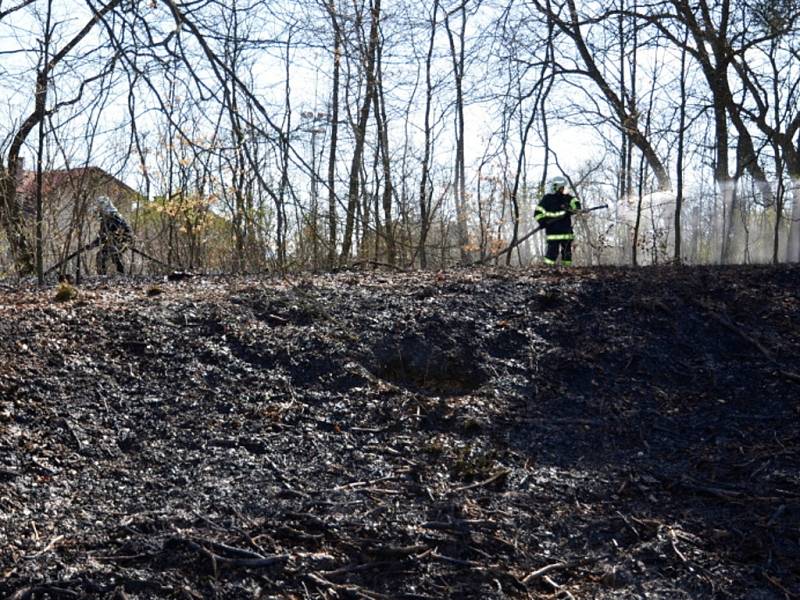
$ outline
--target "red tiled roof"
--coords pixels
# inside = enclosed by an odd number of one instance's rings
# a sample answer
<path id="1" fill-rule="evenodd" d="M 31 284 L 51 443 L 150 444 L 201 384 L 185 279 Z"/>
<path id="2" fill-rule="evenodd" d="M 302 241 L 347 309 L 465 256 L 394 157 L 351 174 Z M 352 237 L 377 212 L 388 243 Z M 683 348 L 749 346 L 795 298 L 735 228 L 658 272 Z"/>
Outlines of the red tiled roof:
<path id="1" fill-rule="evenodd" d="M 137 192 L 120 180 L 98 167 L 91 166 L 78 168 L 55 170 L 43 172 L 43 193 L 46 195 L 59 188 L 66 187 L 77 189 L 97 184 L 98 180 L 113 184 L 132 194 Z M 26 197 L 32 197 L 36 191 L 36 171 L 22 171 L 17 188 L 17 194 Z"/>

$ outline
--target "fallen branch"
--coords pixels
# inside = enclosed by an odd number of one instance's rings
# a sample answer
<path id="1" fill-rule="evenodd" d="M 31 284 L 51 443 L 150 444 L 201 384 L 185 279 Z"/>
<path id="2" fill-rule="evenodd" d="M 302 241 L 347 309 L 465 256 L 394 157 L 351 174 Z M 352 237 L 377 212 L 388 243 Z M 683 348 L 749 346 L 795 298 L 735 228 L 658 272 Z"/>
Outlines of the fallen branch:
<path id="1" fill-rule="evenodd" d="M 544 226 L 539 226 L 529 232 L 525 235 L 498 252 L 496 252 L 481 259 L 474 261 L 471 265 L 481 265 L 498 258 L 511 251 L 518 246 L 531 237 L 536 233 L 544 228 Z"/>
<path id="2" fill-rule="evenodd" d="M 35 559 L 43 555 L 49 551 L 60 541 L 64 539 L 64 535 L 60 535 L 55 537 L 49 542 L 45 548 L 34 554 L 25 556 L 25 559 L 30 560 Z"/>
<path id="3" fill-rule="evenodd" d="M 437 552 L 432 552 L 430 556 L 435 559 L 457 565 L 471 568 L 479 570 L 489 570 L 491 568 L 474 561 L 459 559 L 441 554 Z"/>
<path id="4" fill-rule="evenodd" d="M 381 557 L 385 560 L 393 559 L 398 560 L 412 559 L 416 560 L 422 557 L 427 553 L 433 551 L 424 544 L 415 544 L 406 546 L 386 545 L 371 547 L 368 550 L 368 554 Z"/>
<path id="5" fill-rule="evenodd" d="M 500 567 L 491 565 L 485 565 L 476 561 L 460 559 L 453 557 L 441 554 L 433 550 L 430 554 L 431 558 L 452 564 L 458 566 L 465 567 L 477 571 L 491 574 L 497 577 L 500 577 L 508 581 L 520 589 L 524 589 L 522 582 L 506 570 Z"/>
<path id="6" fill-rule="evenodd" d="M 380 261 L 370 260 L 363 260 L 361 261 L 357 261 L 350 264 L 350 267 L 353 268 L 361 266 L 382 267 L 386 268 L 402 273 L 408 273 L 409 271 L 399 266 L 384 262 Z"/>
<path id="7" fill-rule="evenodd" d="M 563 586 L 555 582 L 553 579 L 548 576 L 543 576 L 542 580 L 555 590 L 559 595 L 563 595 L 569 599 L 574 600 L 574 596 L 567 590 L 564 589 Z"/>
<path id="8" fill-rule="evenodd" d="M 200 544 L 209 546 L 213 549 L 219 552 L 226 552 L 232 554 L 237 557 L 262 560 L 266 557 L 257 552 L 246 549 L 235 547 L 219 542 L 199 538 L 195 538 L 193 541 Z"/>
<path id="9" fill-rule="evenodd" d="M 400 561 L 376 561 L 372 562 L 348 565 L 329 571 L 321 571 L 320 574 L 326 577 L 335 577 L 340 575 L 363 571 L 373 569 L 381 569 L 397 565 Z"/>
<path id="10" fill-rule="evenodd" d="M 151 553 L 148 552 L 144 553 L 127 555 L 91 555 L 92 560 L 113 562 L 124 561 L 130 561 L 148 559 L 152 559 L 154 555 Z"/>
<path id="11" fill-rule="evenodd" d="M 169 269 L 173 269 L 174 267 L 162 261 L 151 256 L 143 251 L 139 249 L 134 246 L 130 246 L 129 248 L 131 252 L 139 255 L 146 259 L 159 265 Z"/>
<path id="12" fill-rule="evenodd" d="M 39 595 L 48 595 L 55 598 L 59 597 L 74 598 L 81 597 L 77 592 L 64 588 L 49 584 L 43 584 L 41 585 L 31 586 L 20 589 L 11 596 L 8 600 L 25 600 L 32 599 Z"/>
<path id="13" fill-rule="evenodd" d="M 397 474 L 392 474 L 369 481 L 356 481 L 336 486 L 322 491 L 325 492 L 334 492 L 371 486 L 378 483 L 397 479 Z M 402 471 L 407 473 L 407 469 Z"/>
<path id="14" fill-rule="evenodd" d="M 497 523 L 493 521 L 483 519 L 479 520 L 458 519 L 451 521 L 427 521 L 421 524 L 420 527 L 427 529 L 447 531 L 452 531 L 454 530 L 462 532 L 467 531 L 473 527 L 478 526 L 485 526 L 487 525 L 497 527 Z"/>
<path id="15" fill-rule="evenodd" d="M 284 524 L 278 527 L 275 531 L 277 533 L 296 540 L 308 542 L 318 542 L 326 537 L 324 534 L 312 534 L 294 528 Z"/>
<path id="16" fill-rule="evenodd" d="M 682 477 L 678 484 L 688 490 L 707 494 L 719 498 L 727 500 L 733 500 L 740 499 L 746 496 L 744 491 L 732 489 L 727 489 L 716 486 L 709 485 L 696 482 L 686 477 Z"/>
<path id="17" fill-rule="evenodd" d="M 763 575 L 768 582 L 783 594 L 787 599 L 792 598 L 797 598 L 797 594 L 794 594 L 781 583 L 777 578 L 773 577 L 766 573 L 763 573 Z"/>
<path id="18" fill-rule="evenodd" d="M 330 581 L 321 575 L 316 573 L 308 573 L 306 576 L 318 585 L 326 587 L 332 590 L 346 592 L 360 598 L 364 598 L 368 600 L 387 600 L 392 597 L 380 593 L 367 590 L 354 584 L 338 584 Z"/>
<path id="19" fill-rule="evenodd" d="M 300 487 L 301 486 L 296 477 L 286 473 L 271 459 L 266 455 L 261 455 L 260 459 L 266 463 L 272 470 L 274 475 L 278 478 L 279 482 L 283 485 L 286 491 L 292 494 L 305 499 L 309 499 L 312 497 Z M 293 389 L 289 386 L 291 394 L 294 394 Z"/>
<path id="20" fill-rule="evenodd" d="M 522 583 L 526 584 L 536 579 L 543 578 L 552 572 L 564 569 L 570 569 L 586 565 L 600 560 L 600 557 L 588 559 L 590 558 L 567 562 L 563 561 L 549 564 L 530 573 L 521 580 Z"/>
<path id="21" fill-rule="evenodd" d="M 284 554 L 265 556 L 249 550 L 232 547 L 222 543 L 205 540 L 197 541 L 188 538 L 174 537 L 169 539 L 166 543 L 175 543 L 182 544 L 195 551 L 205 555 L 216 564 L 222 564 L 239 567 L 256 568 L 268 567 L 292 558 L 290 554 Z M 219 552 L 228 552 L 237 556 L 232 557 L 221 555 L 202 545 L 207 544 Z"/>
<path id="22" fill-rule="evenodd" d="M 509 474 L 512 471 L 509 469 L 500 469 L 494 474 L 488 478 L 488 479 L 463 486 L 451 490 L 451 493 L 456 493 L 488 485 Z"/>
<path id="23" fill-rule="evenodd" d="M 314 515 L 309 513 L 291 511 L 287 511 L 283 513 L 286 518 L 305 522 L 310 524 L 320 530 L 331 530 L 331 525 L 322 519 Z"/>
<path id="24" fill-rule="evenodd" d="M 551 572 L 561 569 L 567 568 L 570 563 L 562 562 L 552 563 L 532 572 L 526 576 L 522 579 L 522 583 L 528 583 L 533 580 L 538 578 L 542 578 Z"/>
<path id="25" fill-rule="evenodd" d="M 774 358 L 765 346 L 761 342 L 749 335 L 734 323 L 730 318 L 715 311 L 710 307 L 701 302 L 695 303 L 702 308 L 718 323 L 730 331 L 736 334 L 754 347 L 763 355 L 766 360 L 777 368 L 779 374 L 789 380 L 800 383 L 800 375 L 792 371 L 785 370 L 781 364 Z"/>
<path id="26" fill-rule="evenodd" d="M 680 560 L 685 563 L 688 562 L 685 556 L 679 549 L 677 546 L 677 536 L 674 530 L 670 530 L 669 534 L 671 547 Z"/>

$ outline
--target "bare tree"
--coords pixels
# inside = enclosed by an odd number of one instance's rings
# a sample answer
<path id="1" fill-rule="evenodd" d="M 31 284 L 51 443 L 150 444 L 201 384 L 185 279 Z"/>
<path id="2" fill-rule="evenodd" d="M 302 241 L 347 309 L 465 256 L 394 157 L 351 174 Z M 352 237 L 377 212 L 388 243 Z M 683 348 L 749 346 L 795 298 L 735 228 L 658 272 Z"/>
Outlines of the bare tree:
<path id="1" fill-rule="evenodd" d="M 558 30 L 570 40 L 580 59 L 582 66 L 576 69 L 577 73 L 590 79 L 598 88 L 617 118 L 617 124 L 631 142 L 641 153 L 656 178 L 658 190 L 668 190 L 672 188 L 671 179 L 664 163 L 651 140 L 644 133 L 641 128 L 639 110 L 630 97 L 626 100 L 617 93 L 605 74 L 606 70 L 597 61 L 603 55 L 591 49 L 583 32 L 584 24 L 601 23 L 614 16 L 613 10 L 601 16 L 583 17 L 579 12 L 574 0 L 565 0 L 558 6 L 551 0 L 533 0 L 533 4 L 539 12 L 552 22 Z"/>
<path id="2" fill-rule="evenodd" d="M 329 238 L 328 243 L 328 267 L 333 268 L 336 263 L 337 231 L 337 200 L 335 182 L 336 184 L 336 157 L 338 150 L 340 76 L 343 47 L 341 28 L 334 0 L 329 0 L 325 6 L 330 20 L 333 33 L 333 45 L 332 78 L 331 91 L 332 97 L 330 105 L 331 115 L 331 135 L 329 149 L 327 177 L 328 199 Z"/>
<path id="3" fill-rule="evenodd" d="M 382 238 L 385 242 L 387 254 L 387 262 L 391 265 L 395 265 L 396 255 L 394 228 L 392 216 L 392 207 L 394 192 L 392 177 L 391 161 L 386 104 L 383 82 L 383 64 L 382 60 L 383 42 L 379 40 L 376 51 L 376 91 L 373 97 L 375 118 L 378 137 L 378 150 L 380 154 L 383 182 L 381 205 L 383 212 L 383 228 L 376 231 L 376 242 Z"/>
<path id="4" fill-rule="evenodd" d="M 796 35 L 796 28 L 800 20 L 800 4 L 795 0 L 780 0 L 769 2 L 761 0 L 746 6 L 746 15 L 760 21 L 753 39 L 745 37 L 743 43 L 731 53 L 731 63 L 754 104 L 753 108 L 726 97 L 732 118 L 746 115 L 775 146 L 779 150 L 791 183 L 793 204 L 787 252 L 787 261 L 800 262 L 800 136 L 800 110 L 798 106 L 798 88 L 800 77 L 789 68 L 785 72 L 791 76 L 784 81 L 783 69 L 756 69 L 747 59 L 748 49 L 766 43 L 769 63 L 777 59 L 777 43 L 786 44 L 784 53 L 789 64 L 795 63 L 800 56 L 796 45 L 792 43 Z M 771 190 L 762 171 L 756 171 L 753 176 L 763 195 L 768 198 L 768 203 L 772 205 Z M 747 167 L 759 166 L 751 143 L 745 147 Z M 786 97 L 781 103 L 780 88 L 784 89 Z M 771 101 L 783 109 L 771 109 Z"/>
<path id="5" fill-rule="evenodd" d="M 420 187 L 418 200 L 420 213 L 420 228 L 418 250 L 421 269 L 428 268 L 427 239 L 431 224 L 431 208 L 433 191 L 430 179 L 430 173 L 432 134 L 431 114 L 433 100 L 432 63 L 437 27 L 437 22 L 439 7 L 439 0 L 434 0 L 430 15 L 430 36 L 424 65 L 425 75 L 425 102 L 423 126 L 424 137 L 421 162 Z"/>
<path id="6" fill-rule="evenodd" d="M 56 68 L 97 25 L 105 16 L 121 4 L 123 0 L 112 0 L 95 13 L 70 40 L 50 56 L 37 73 L 34 95 L 36 102 L 32 113 L 26 117 L 13 135 L 5 157 L 5 165 L 0 160 L 0 223 L 5 231 L 18 274 L 31 274 L 35 266 L 35 259 L 32 247 L 26 235 L 24 222 L 16 192 L 16 187 L 20 169 L 20 154 L 24 143 L 32 132 L 47 116 L 56 112 L 59 108 L 76 102 L 81 96 L 85 87 L 90 81 L 100 78 L 102 74 L 87 77 L 77 90 L 76 97 L 58 102 L 48 109 L 46 103 L 48 85 L 52 73 Z"/>
<path id="7" fill-rule="evenodd" d="M 676 166 L 676 196 L 674 216 L 674 243 L 673 260 L 677 265 L 682 261 L 682 213 L 684 194 L 684 164 L 686 135 L 685 135 L 687 112 L 687 77 L 686 70 L 687 54 L 686 45 L 688 34 L 688 30 L 684 37 L 684 44 L 681 50 L 679 85 L 680 94 L 678 128 L 678 136 Z"/>
<path id="8" fill-rule="evenodd" d="M 468 262 L 468 240 L 466 194 L 465 134 L 464 113 L 464 83 L 466 32 L 467 15 L 466 10 L 466 2 L 461 2 L 459 6 L 451 12 L 445 14 L 444 24 L 449 44 L 455 90 L 455 154 L 453 188 L 453 193 L 455 204 L 460 258 L 463 265 Z M 456 13 L 460 13 L 460 27 L 457 34 L 458 42 L 458 48 L 456 44 L 456 39 L 451 26 L 451 16 Z"/>
<path id="9" fill-rule="evenodd" d="M 370 22 L 366 45 L 362 45 L 365 83 L 364 96 L 354 129 L 355 137 L 355 146 L 352 157 L 349 178 L 347 202 L 347 211 L 341 252 L 339 261 L 343 263 L 349 259 L 353 240 L 353 235 L 359 196 L 361 169 L 370 111 L 376 89 L 376 77 L 375 71 L 377 47 L 379 39 L 380 9 L 381 4 L 380 0 L 370 0 L 369 4 Z"/>

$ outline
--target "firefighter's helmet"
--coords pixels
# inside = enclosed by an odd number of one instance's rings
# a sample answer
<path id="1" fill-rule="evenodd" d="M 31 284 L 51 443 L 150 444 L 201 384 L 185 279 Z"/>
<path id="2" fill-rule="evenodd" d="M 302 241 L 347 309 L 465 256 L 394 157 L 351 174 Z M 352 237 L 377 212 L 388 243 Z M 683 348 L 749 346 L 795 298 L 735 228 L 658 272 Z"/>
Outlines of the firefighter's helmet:
<path id="1" fill-rule="evenodd" d="M 563 188 L 567 186 L 568 182 L 566 178 L 561 176 L 556 176 L 551 179 L 549 183 L 549 192 L 558 192 Z"/>
<path id="2" fill-rule="evenodd" d="M 109 214 L 117 212 L 116 208 L 113 204 L 111 200 L 108 196 L 98 196 L 96 199 L 96 204 L 97 208 L 101 213 L 105 214 Z"/>

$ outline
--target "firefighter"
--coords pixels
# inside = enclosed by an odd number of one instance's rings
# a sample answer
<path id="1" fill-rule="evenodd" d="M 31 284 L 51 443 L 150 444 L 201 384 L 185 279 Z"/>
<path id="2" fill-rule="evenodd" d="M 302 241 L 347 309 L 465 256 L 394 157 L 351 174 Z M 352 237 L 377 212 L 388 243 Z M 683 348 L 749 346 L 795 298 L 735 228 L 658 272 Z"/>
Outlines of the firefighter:
<path id="1" fill-rule="evenodd" d="M 568 182 L 564 177 L 559 176 L 552 178 L 548 184 L 548 192 L 543 197 L 535 209 L 534 217 L 536 221 L 545 227 L 546 237 L 546 251 L 544 261 L 546 265 L 556 265 L 560 252 L 562 266 L 570 266 L 572 262 L 572 243 L 574 236 L 571 220 L 571 215 L 581 210 L 581 205 L 578 199 L 564 192 Z"/>
<path id="2" fill-rule="evenodd" d="M 96 257 L 98 275 L 105 275 L 107 262 L 110 257 L 119 274 L 124 274 L 124 268 L 122 257 L 125 250 L 130 246 L 132 239 L 132 230 L 128 224 L 107 196 L 101 196 L 96 199 L 97 210 L 100 221 L 98 237 L 92 244 L 100 247 Z"/>

